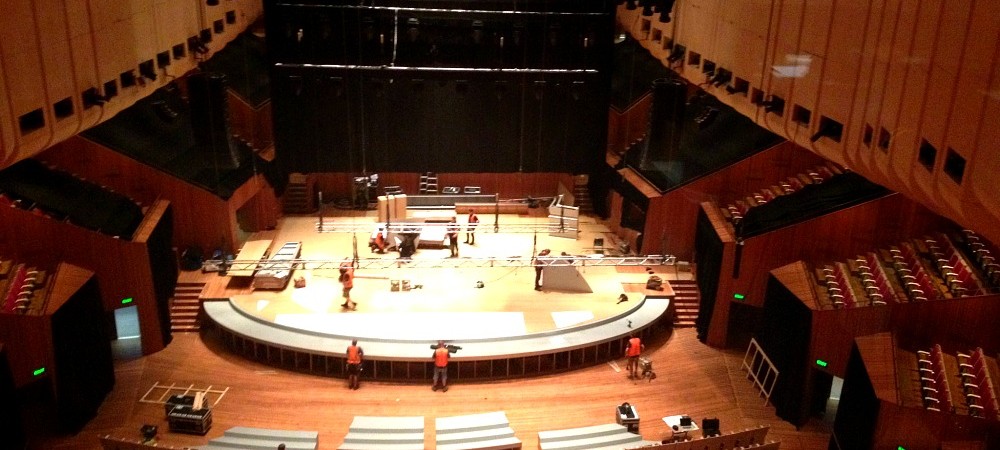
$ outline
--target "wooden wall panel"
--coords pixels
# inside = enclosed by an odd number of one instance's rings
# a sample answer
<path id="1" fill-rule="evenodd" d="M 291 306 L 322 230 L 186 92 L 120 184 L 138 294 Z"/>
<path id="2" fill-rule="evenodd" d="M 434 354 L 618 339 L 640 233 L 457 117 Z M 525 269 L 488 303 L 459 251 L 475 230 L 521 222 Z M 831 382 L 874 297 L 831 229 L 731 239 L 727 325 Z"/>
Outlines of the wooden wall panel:
<path id="1" fill-rule="evenodd" d="M 230 89 L 228 92 L 229 116 L 232 133 L 238 135 L 252 144 L 253 148 L 260 150 L 266 149 L 274 144 L 272 120 L 272 104 L 269 100 L 257 109 L 252 106 Z"/>
<path id="2" fill-rule="evenodd" d="M 628 150 L 629 146 L 647 133 L 649 122 L 649 117 L 652 100 L 652 93 L 647 93 L 638 99 L 624 111 L 618 111 L 614 108 L 610 108 L 609 115 L 608 152 L 621 154 Z"/>
<path id="3" fill-rule="evenodd" d="M 0 234 L 0 246 L 15 259 L 27 261 L 42 267 L 55 267 L 60 261 L 74 264 L 95 272 L 100 288 L 105 311 L 111 311 L 121 306 L 120 300 L 127 297 L 134 298 L 139 311 L 143 350 L 145 354 L 153 353 L 163 348 L 164 344 L 155 304 L 156 299 L 147 250 L 144 244 L 107 236 L 73 225 L 57 221 L 14 208 L 0 208 L 0 222 L 19 232 Z"/>
<path id="4" fill-rule="evenodd" d="M 882 402 L 872 447 L 877 449 L 892 448 L 903 448 L 928 449 L 941 448 L 942 442 L 957 441 L 983 441 L 1000 431 L 1000 422 L 990 421 L 963 415 L 937 413 L 920 409 L 903 407 L 886 402 Z"/>
<path id="5" fill-rule="evenodd" d="M 711 86 L 707 91 L 761 125 L 831 160 L 848 166 L 877 183 L 915 198 L 930 208 L 995 241 L 1000 241 L 1000 198 L 988 194 L 986 187 L 1000 182 L 997 171 L 972 169 L 982 160 L 990 167 L 996 166 L 998 143 L 996 127 L 984 126 L 997 109 L 996 88 L 1000 63 L 996 30 L 1000 27 L 1000 3 L 992 0 L 973 0 L 953 5 L 945 0 L 894 0 L 815 2 L 760 0 L 719 7 L 719 2 L 710 0 L 678 0 L 673 19 L 677 43 L 707 59 L 726 64 L 727 55 L 734 55 L 734 75 L 751 81 L 752 87 L 762 89 L 764 96 L 777 95 L 787 101 L 784 116 L 766 112 L 740 95 L 729 95 Z M 643 38 L 640 10 L 630 11 L 619 5 L 618 21 L 657 58 L 665 56 Z M 953 149 L 967 161 L 965 177 L 960 185 L 942 169 L 948 147 Z M 845 125 L 840 143 L 827 138 L 809 142 L 824 115 Z M 706 77 L 697 65 L 679 64 L 672 67 L 692 84 L 704 83 Z M 937 147 L 938 154 L 929 171 L 918 160 L 921 138 Z M 791 118 L 795 103 L 812 111 L 809 123 L 799 126 Z M 778 68 L 793 65 L 801 56 L 810 58 L 802 74 L 789 75 Z M 885 148 L 878 148 L 880 134 L 886 136 Z M 760 81 L 756 82 L 755 68 L 759 67 Z"/>
<path id="6" fill-rule="evenodd" d="M 845 377 L 848 361 L 855 338 L 884 331 L 889 328 L 890 319 L 892 308 L 872 307 L 860 307 L 834 310 L 813 311 L 810 356 L 807 362 L 818 369 L 838 377 Z M 829 365 L 824 368 L 811 364 L 817 360 L 825 360 Z"/>
<path id="7" fill-rule="evenodd" d="M 48 369 L 53 367 L 53 360 L 51 324 L 46 316 L 25 316 L 10 314 L 0 314 L 0 341 L 4 342 L 15 386 L 19 388 L 28 385 L 34 378 L 33 371 L 41 367 Z"/>
<path id="8" fill-rule="evenodd" d="M 728 327 L 728 321 L 716 321 L 714 316 L 721 314 L 728 316 L 728 309 L 734 292 L 745 295 L 744 303 L 758 307 L 762 306 L 768 271 L 800 259 L 807 261 L 828 261 L 845 260 L 859 254 L 892 244 L 908 238 L 952 227 L 949 221 L 930 212 L 899 194 L 894 194 L 805 222 L 744 240 L 739 257 L 722 266 L 712 326 Z M 712 345 L 722 345 L 728 332 L 714 329 L 710 331 L 719 337 Z M 739 271 L 735 270 L 738 259 Z"/>
<path id="9" fill-rule="evenodd" d="M 893 312 L 892 327 L 899 346 L 913 351 L 927 348 L 936 343 L 940 344 L 946 352 L 953 353 L 958 351 L 966 352 L 981 345 L 987 353 L 995 355 L 1000 353 L 1000 327 L 996 327 L 996 318 L 1000 316 L 1000 295 L 985 296 L 931 301 L 904 305 L 907 308 L 895 308 Z"/>
<path id="10" fill-rule="evenodd" d="M 567 187 L 574 186 L 571 174 L 553 173 L 437 173 L 439 191 L 446 186 L 455 186 L 461 188 L 465 186 L 480 186 L 482 194 L 492 194 L 499 193 L 501 200 L 533 197 L 551 197 L 556 195 L 560 181 Z M 320 173 L 308 175 L 315 179 L 317 189 L 323 193 L 324 203 L 339 198 L 351 198 L 352 180 L 357 174 L 339 173 Z M 383 194 L 386 186 L 398 185 L 407 195 L 416 195 L 419 189 L 420 173 L 393 173 L 379 173 L 379 195 Z"/>
<path id="11" fill-rule="evenodd" d="M 712 201 L 722 206 L 776 184 L 781 180 L 824 162 L 822 158 L 790 142 L 786 142 L 666 193 L 659 197 L 651 199 L 644 233 L 645 237 L 642 251 L 646 253 L 671 254 L 683 260 L 691 260 L 693 256 L 695 225 L 701 202 Z"/>
<path id="12" fill-rule="evenodd" d="M 261 175 L 256 175 L 235 191 L 230 199 L 224 200 L 208 191 L 115 152 L 86 139 L 76 137 L 54 147 L 37 158 L 64 170 L 70 170 L 87 179 L 123 193 L 144 204 L 148 205 L 158 198 L 169 199 L 174 211 L 174 245 L 179 248 L 198 246 L 205 250 L 220 248 L 235 252 L 241 245 L 235 211 L 268 185 Z"/>
<path id="13" fill-rule="evenodd" d="M 169 67 L 156 67 L 157 80 L 144 79 L 133 87 L 120 86 L 120 74 L 131 69 L 138 75 L 138 64 L 150 60 L 155 61 L 158 53 L 171 50 L 172 45 L 183 44 L 202 29 L 211 29 L 213 21 L 223 19 L 228 9 L 237 12 L 236 24 L 225 24 L 223 33 L 213 34 L 209 53 L 217 51 L 234 38 L 262 13 L 263 3 L 250 1 L 226 2 L 219 6 L 209 6 L 204 2 L 123 2 L 116 0 L 67 0 L 60 2 L 39 2 L 32 0 L 10 0 L 4 2 L 3 13 L 0 17 L 0 69 L 4 95 L 0 95 L 0 110 L 12 113 L 0 122 L 0 168 L 34 155 L 112 116 L 197 66 L 199 60 L 189 52 L 182 58 L 171 59 Z M 114 82 L 118 87 L 117 95 L 101 107 L 83 110 L 82 91 L 95 86 L 101 93 L 105 82 Z M 20 115 L 41 109 L 45 120 L 42 128 L 22 133 L 17 122 Z M 53 104 L 68 97 L 74 105 L 73 115 L 63 118 L 55 117 Z"/>

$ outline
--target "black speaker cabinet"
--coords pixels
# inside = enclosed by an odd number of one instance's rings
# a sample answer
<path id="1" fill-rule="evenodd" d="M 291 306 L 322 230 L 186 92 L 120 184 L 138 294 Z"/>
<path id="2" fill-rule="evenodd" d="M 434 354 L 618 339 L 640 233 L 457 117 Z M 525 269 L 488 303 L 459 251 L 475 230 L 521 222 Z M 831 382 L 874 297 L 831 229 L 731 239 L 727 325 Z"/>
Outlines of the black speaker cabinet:
<path id="1" fill-rule="evenodd" d="M 199 73 L 188 77 L 188 85 L 193 133 L 197 144 L 216 167 L 223 168 L 237 168 L 240 164 L 240 160 L 230 128 L 228 105 L 227 84 L 225 75 L 217 73 Z"/>

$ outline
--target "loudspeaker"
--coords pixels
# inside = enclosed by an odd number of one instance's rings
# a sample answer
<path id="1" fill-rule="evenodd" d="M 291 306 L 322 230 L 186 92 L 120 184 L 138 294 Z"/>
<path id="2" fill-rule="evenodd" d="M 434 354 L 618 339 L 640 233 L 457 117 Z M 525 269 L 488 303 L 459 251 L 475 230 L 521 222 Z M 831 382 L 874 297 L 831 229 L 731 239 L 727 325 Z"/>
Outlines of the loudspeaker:
<path id="1" fill-rule="evenodd" d="M 718 418 L 704 418 L 702 421 L 702 433 L 704 437 L 719 435 L 721 434 L 720 427 L 720 422 Z"/>
<path id="2" fill-rule="evenodd" d="M 241 159 L 234 142 L 230 128 L 228 108 L 228 96 L 226 90 L 227 84 L 225 75 L 218 73 L 200 73 L 189 76 L 188 81 L 188 88 L 191 110 L 191 120 L 196 144 L 211 160 L 216 167 L 223 168 L 235 168 L 240 165 Z"/>
<path id="3" fill-rule="evenodd" d="M 645 166 L 650 160 L 670 160 L 679 148 L 681 129 L 681 125 L 685 112 L 687 92 L 687 85 L 684 81 L 662 78 L 653 81 L 653 96 L 647 128 L 647 141 L 639 166 Z"/>

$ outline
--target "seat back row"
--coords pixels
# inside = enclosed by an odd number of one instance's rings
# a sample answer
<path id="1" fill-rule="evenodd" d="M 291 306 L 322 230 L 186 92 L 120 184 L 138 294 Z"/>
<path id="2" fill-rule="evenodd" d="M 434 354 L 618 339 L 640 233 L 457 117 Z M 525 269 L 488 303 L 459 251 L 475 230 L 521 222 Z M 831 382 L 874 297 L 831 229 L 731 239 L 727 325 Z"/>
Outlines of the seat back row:
<path id="1" fill-rule="evenodd" d="M 940 345 L 936 344 L 928 351 L 917 351 L 918 365 L 918 371 L 920 376 L 921 394 L 925 408 L 932 411 L 955 412 L 944 362 L 944 356 Z"/>
<path id="2" fill-rule="evenodd" d="M 750 194 L 739 200 L 734 201 L 723 208 L 724 214 L 731 222 L 735 223 L 743 219 L 751 208 L 765 204 L 783 195 L 791 194 L 810 184 L 820 184 L 836 175 L 843 173 L 842 169 L 832 165 L 819 165 L 807 171 L 778 182 L 778 186 L 772 186 Z"/>
<path id="3" fill-rule="evenodd" d="M 984 282 L 995 288 L 1000 288 L 1000 264 L 998 264 L 993 253 L 984 241 L 974 232 L 970 230 L 963 230 L 965 246 L 969 255 L 982 272 L 984 276 Z"/>
<path id="4" fill-rule="evenodd" d="M 958 353 L 959 367 L 960 376 L 970 415 L 978 416 L 996 420 L 1000 411 L 996 392 L 983 349 L 979 347 L 968 354 Z"/>
<path id="5" fill-rule="evenodd" d="M 941 277 L 946 283 L 949 289 L 955 296 L 974 295 L 981 295 L 983 291 L 970 266 L 946 234 L 940 234 L 934 239 L 927 237 L 924 241 Z"/>

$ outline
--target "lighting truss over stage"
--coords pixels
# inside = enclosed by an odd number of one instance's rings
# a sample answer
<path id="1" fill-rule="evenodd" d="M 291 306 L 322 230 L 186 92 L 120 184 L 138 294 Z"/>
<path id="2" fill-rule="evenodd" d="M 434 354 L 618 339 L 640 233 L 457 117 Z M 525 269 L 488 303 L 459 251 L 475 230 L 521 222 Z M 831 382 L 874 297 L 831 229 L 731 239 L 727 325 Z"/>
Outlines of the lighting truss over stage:
<path id="1" fill-rule="evenodd" d="M 504 257 L 423 259 L 377 258 L 360 258 L 353 260 L 355 269 L 416 268 L 473 268 L 496 267 L 533 267 L 536 263 L 535 258 L 519 256 Z M 537 264 L 547 267 L 570 266 L 593 267 L 672 265 L 676 264 L 676 257 L 671 255 L 647 255 L 643 256 L 553 256 L 537 258 Z M 237 260 L 225 262 L 218 260 L 205 261 L 206 266 L 224 267 L 228 270 L 239 271 L 251 271 L 264 269 L 273 270 L 337 270 L 343 263 L 353 261 L 349 259 L 327 260 L 297 259 L 289 260 L 268 260 Z"/>
<path id="2" fill-rule="evenodd" d="M 318 233 L 362 233 L 366 235 L 371 234 L 374 230 L 388 228 L 389 233 L 407 233 L 418 232 L 423 228 L 439 228 L 456 227 L 462 232 L 466 231 L 467 225 L 463 223 L 431 222 L 415 223 L 351 223 L 328 221 L 318 221 L 315 226 Z M 491 231 L 495 233 L 567 233 L 580 231 L 574 226 L 570 226 L 577 221 L 566 220 L 565 223 L 507 224 L 496 224 L 480 223 L 476 228 L 476 232 L 484 233 Z"/>

